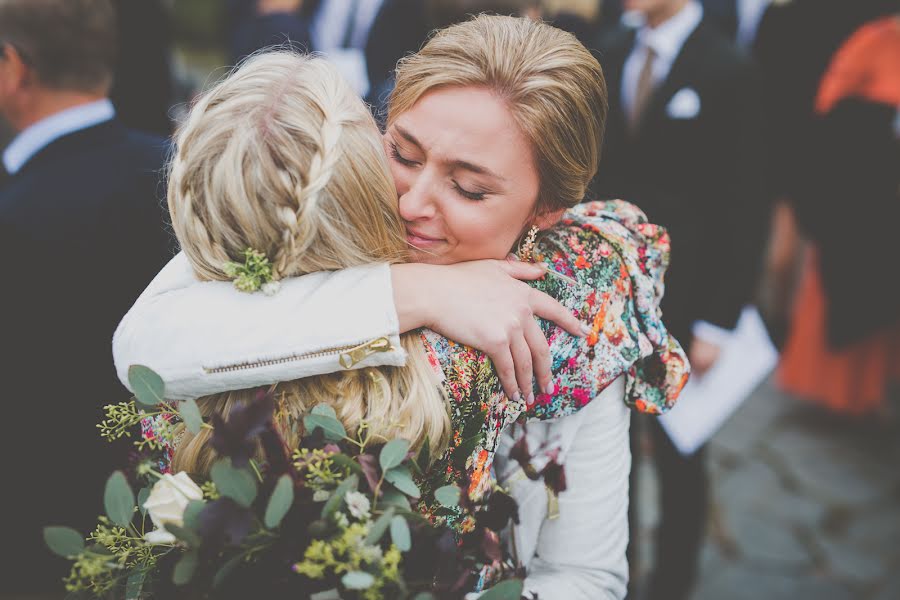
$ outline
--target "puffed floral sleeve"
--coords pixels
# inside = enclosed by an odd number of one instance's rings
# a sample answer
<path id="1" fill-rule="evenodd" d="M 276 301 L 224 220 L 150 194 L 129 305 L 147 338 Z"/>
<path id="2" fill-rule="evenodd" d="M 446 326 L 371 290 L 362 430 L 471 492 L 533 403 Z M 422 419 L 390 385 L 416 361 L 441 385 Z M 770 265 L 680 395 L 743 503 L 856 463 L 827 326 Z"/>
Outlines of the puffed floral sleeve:
<path id="1" fill-rule="evenodd" d="M 623 200 L 584 203 L 567 212 L 559 225 L 545 235 L 537 245 L 536 259 L 545 261 L 550 269 L 574 279 L 575 284 L 550 276 L 534 286 L 556 298 L 592 327 L 585 339 L 571 336 L 552 323 L 542 322 L 542 328 L 550 344 L 556 388 L 553 394 L 539 394 L 527 413 L 529 418 L 546 419 L 572 413 L 598 394 L 620 375 L 626 374 L 626 403 L 638 412 L 661 415 L 673 406 L 689 375 L 689 364 L 680 344 L 667 332 L 660 307 L 664 291 L 664 275 L 668 264 L 670 247 L 668 234 L 663 227 L 649 223 L 641 210 Z"/>

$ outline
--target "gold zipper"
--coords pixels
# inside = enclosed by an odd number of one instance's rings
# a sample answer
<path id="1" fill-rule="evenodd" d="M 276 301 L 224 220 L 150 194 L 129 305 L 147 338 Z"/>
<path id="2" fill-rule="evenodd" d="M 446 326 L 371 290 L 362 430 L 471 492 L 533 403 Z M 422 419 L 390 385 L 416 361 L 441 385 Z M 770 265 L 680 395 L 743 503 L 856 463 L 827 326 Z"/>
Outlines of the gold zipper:
<path id="1" fill-rule="evenodd" d="M 366 358 L 376 353 L 390 351 L 394 349 L 386 336 L 358 345 L 348 345 L 325 349 L 319 351 L 292 355 L 280 358 L 250 362 L 211 368 L 204 367 L 204 373 L 211 374 L 232 372 L 283 364 L 298 361 L 337 355 L 340 365 L 346 369 L 350 369 Z"/>

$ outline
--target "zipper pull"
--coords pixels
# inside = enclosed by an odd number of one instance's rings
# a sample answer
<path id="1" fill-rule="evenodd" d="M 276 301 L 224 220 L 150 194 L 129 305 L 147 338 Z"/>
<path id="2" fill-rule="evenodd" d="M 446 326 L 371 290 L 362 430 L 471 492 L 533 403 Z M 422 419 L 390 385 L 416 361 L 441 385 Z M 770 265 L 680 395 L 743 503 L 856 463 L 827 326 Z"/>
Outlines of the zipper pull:
<path id="1" fill-rule="evenodd" d="M 339 357 L 339 363 L 346 369 L 350 369 L 366 358 L 378 352 L 387 352 L 393 350 L 388 338 L 381 337 L 341 353 Z"/>

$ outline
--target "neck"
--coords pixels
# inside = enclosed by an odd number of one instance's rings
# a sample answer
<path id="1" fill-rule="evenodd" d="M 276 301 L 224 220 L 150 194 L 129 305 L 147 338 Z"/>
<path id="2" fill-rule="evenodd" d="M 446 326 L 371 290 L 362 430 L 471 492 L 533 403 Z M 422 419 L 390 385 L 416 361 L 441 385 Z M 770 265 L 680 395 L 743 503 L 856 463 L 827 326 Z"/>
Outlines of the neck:
<path id="1" fill-rule="evenodd" d="M 91 103 L 106 98 L 106 94 L 72 91 L 41 91 L 33 94 L 29 100 L 27 107 L 23 109 L 18 118 L 15 119 L 14 125 L 17 130 L 21 131 L 48 117 L 68 109 Z"/>
<path id="2" fill-rule="evenodd" d="M 646 25 L 652 29 L 657 27 L 670 19 L 680 12 L 691 0 L 675 0 L 666 4 L 655 11 L 650 12 L 646 14 Z"/>

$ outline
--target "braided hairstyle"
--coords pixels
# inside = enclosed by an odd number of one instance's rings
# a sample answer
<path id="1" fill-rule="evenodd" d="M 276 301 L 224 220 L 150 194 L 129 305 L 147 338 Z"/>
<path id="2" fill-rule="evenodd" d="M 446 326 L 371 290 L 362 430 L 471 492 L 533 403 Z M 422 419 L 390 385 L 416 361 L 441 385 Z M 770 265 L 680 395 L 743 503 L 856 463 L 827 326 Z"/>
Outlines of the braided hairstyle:
<path id="1" fill-rule="evenodd" d="M 255 54 L 199 98 L 176 135 L 177 149 L 170 166 L 168 201 L 175 234 L 200 280 L 229 280 L 224 266 L 231 261 L 240 262 L 247 247 L 263 253 L 271 261 L 274 280 L 325 270 L 335 270 L 375 263 L 395 263 L 405 259 L 406 246 L 393 184 L 377 127 L 370 113 L 332 66 L 322 59 L 283 51 Z M 275 391 L 282 403 L 283 429 L 289 437 L 302 434 L 301 416 L 319 402 L 330 404 L 351 432 L 365 419 L 372 433 L 383 438 L 404 437 L 418 447 L 427 436 L 435 452 L 445 446 L 451 432 L 447 406 L 416 331 L 400 337 L 409 358 L 406 367 L 367 368 L 279 383 Z M 204 474 L 215 459 L 206 430 L 195 436 L 185 431 L 180 438 L 173 467 L 193 473 Z M 251 390 L 236 390 L 199 399 L 202 413 L 227 415 L 234 406 L 253 400 Z"/>

